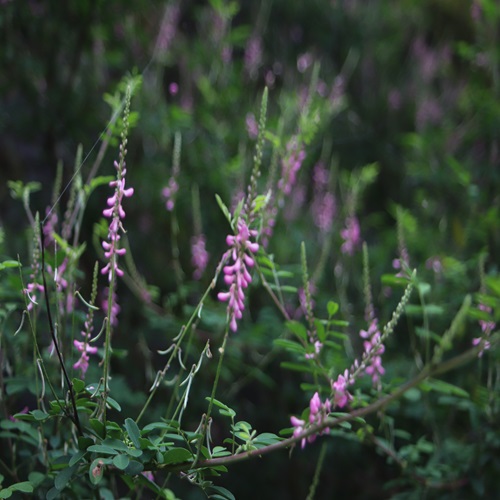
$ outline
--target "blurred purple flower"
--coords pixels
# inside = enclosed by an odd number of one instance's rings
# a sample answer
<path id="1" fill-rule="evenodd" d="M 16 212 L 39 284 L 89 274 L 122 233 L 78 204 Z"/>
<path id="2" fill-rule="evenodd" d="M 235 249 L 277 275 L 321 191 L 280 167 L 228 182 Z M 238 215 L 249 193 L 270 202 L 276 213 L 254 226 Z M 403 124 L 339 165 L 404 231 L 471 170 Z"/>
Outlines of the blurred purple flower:
<path id="1" fill-rule="evenodd" d="M 351 216 L 346 219 L 346 225 L 345 229 L 341 230 L 341 237 L 343 238 L 344 242 L 341 247 L 342 253 L 350 255 L 353 255 L 357 246 L 361 243 L 360 228 L 358 220 L 355 216 Z"/>
<path id="2" fill-rule="evenodd" d="M 248 40 L 245 49 L 244 57 L 244 61 L 245 69 L 249 76 L 253 79 L 257 76 L 257 72 L 262 62 L 262 55 L 263 51 L 262 44 L 262 39 L 260 36 L 253 34 Z"/>
<path id="3" fill-rule="evenodd" d="M 286 148 L 286 154 L 282 161 L 282 174 L 277 186 L 283 193 L 286 196 L 290 194 L 294 185 L 295 185 L 297 178 L 297 174 L 301 167 L 306 155 L 305 150 L 302 144 L 299 144 L 296 135 L 288 141 Z"/>
<path id="4" fill-rule="evenodd" d="M 176 195 L 178 191 L 179 187 L 176 179 L 173 175 L 169 180 L 167 186 L 163 188 L 162 193 L 163 196 L 166 200 L 166 207 L 168 211 L 172 211 L 175 207 Z"/>
<path id="5" fill-rule="evenodd" d="M 250 139 L 254 140 L 257 138 L 258 134 L 258 124 L 254 114 L 252 113 L 247 113 L 245 120 L 247 132 L 250 138 Z"/>
<path id="6" fill-rule="evenodd" d="M 197 280 L 201 279 L 209 260 L 209 254 L 206 249 L 206 240 L 204 234 L 194 235 L 191 241 L 191 245 L 192 263 L 195 269 L 193 275 L 193 279 Z"/>

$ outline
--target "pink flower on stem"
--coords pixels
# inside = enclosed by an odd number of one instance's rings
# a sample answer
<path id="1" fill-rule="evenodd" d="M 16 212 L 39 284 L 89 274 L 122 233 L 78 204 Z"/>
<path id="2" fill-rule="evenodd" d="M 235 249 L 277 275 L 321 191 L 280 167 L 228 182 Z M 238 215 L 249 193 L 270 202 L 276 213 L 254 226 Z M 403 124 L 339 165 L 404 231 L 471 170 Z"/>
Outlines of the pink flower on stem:
<path id="1" fill-rule="evenodd" d="M 82 354 L 79 359 L 73 366 L 74 369 L 79 369 L 83 378 L 89 366 L 89 354 L 96 354 L 99 348 L 89 346 L 87 339 L 83 342 L 74 339 L 74 345 L 77 350 Z"/>
<path id="2" fill-rule="evenodd" d="M 382 365 L 382 360 L 381 355 L 385 352 L 385 347 L 380 341 L 381 336 L 379 330 L 377 320 L 374 318 L 371 322 L 367 331 L 363 330 L 360 331 L 360 336 L 365 339 L 364 343 L 364 355 L 365 367 L 364 369 L 365 373 L 372 377 L 373 386 L 379 385 L 381 376 L 386 372 Z"/>
<path id="3" fill-rule="evenodd" d="M 309 405 L 309 426 L 318 425 L 322 425 L 326 420 L 331 410 L 331 402 L 327 398 L 323 404 L 317 391 L 311 399 Z M 305 421 L 292 416 L 290 420 L 292 425 L 294 428 L 293 437 L 299 437 L 308 427 Z M 314 434 L 301 440 L 301 448 L 305 448 L 306 442 L 312 443 L 316 439 L 316 435 Z M 328 434 L 330 430 L 328 427 L 318 434 Z"/>
<path id="4" fill-rule="evenodd" d="M 103 211 L 104 216 L 111 219 L 108 231 L 108 236 L 107 241 L 103 241 L 102 245 L 105 251 L 104 254 L 108 262 L 101 272 L 103 274 L 108 274 L 108 280 L 111 284 L 112 278 L 113 271 L 119 276 L 123 276 L 123 271 L 119 268 L 117 263 L 118 257 L 123 255 L 127 252 L 125 248 L 119 248 L 119 242 L 121 238 L 119 231 L 124 231 L 121 221 L 125 218 L 125 212 L 122 206 L 122 198 L 132 196 L 134 192 L 133 188 L 125 189 L 125 175 L 126 173 L 125 162 L 122 158 L 121 163 L 121 168 L 119 163 L 115 161 L 114 165 L 118 172 L 118 178 L 110 182 L 109 186 L 115 188 L 115 192 L 107 201 L 108 208 Z M 125 156 L 124 148 L 120 147 L 120 156 Z"/>
<path id="5" fill-rule="evenodd" d="M 230 287 L 228 292 L 219 292 L 218 299 L 224 302 L 228 302 L 228 308 L 229 326 L 233 332 L 237 332 L 237 320 L 242 318 L 242 313 L 244 309 L 244 289 L 248 287 L 252 280 L 251 276 L 248 271 L 247 267 L 253 267 L 254 263 L 253 255 L 258 251 L 259 247 L 258 243 L 252 242 L 250 238 L 258 235 L 257 230 L 250 230 L 244 221 L 240 219 L 237 225 L 238 231 L 236 235 L 228 235 L 226 239 L 227 244 L 232 248 L 223 255 L 223 261 L 230 257 L 234 264 L 224 266 L 223 270 L 225 283 Z"/>
<path id="6" fill-rule="evenodd" d="M 347 389 L 351 382 L 348 370 L 346 368 L 344 374 L 339 374 L 337 380 L 332 383 L 332 387 L 334 398 L 334 405 L 340 408 L 345 407 L 352 399 L 351 395 Z"/>
<path id="7" fill-rule="evenodd" d="M 116 315 L 119 310 L 114 289 L 114 275 L 123 276 L 123 272 L 118 266 L 118 257 L 122 256 L 126 253 L 126 249 L 119 247 L 120 237 L 120 231 L 124 231 L 122 221 L 126 215 L 122 205 L 123 198 L 132 196 L 134 192 L 134 188 L 125 188 L 126 163 L 125 162 L 127 137 L 124 137 L 120 146 L 119 162 L 115 161 L 114 165 L 117 171 L 117 178 L 108 184 L 115 189 L 114 193 L 107 201 L 108 208 L 103 211 L 104 216 L 111 219 L 109 226 L 107 241 L 102 242 L 105 258 L 109 260 L 106 265 L 101 271 L 102 274 L 107 274 L 110 286 L 107 290 L 107 296 L 106 303 L 112 300 L 110 323 L 117 324 Z"/>
<path id="8" fill-rule="evenodd" d="M 480 326 L 484 336 L 480 337 L 474 338 L 472 342 L 474 346 L 480 345 L 481 349 L 478 355 L 479 357 L 483 356 L 485 350 L 489 350 L 491 346 L 490 342 L 487 339 L 496 326 L 495 322 L 491 320 L 479 320 Z M 482 311 L 489 313 L 493 312 L 492 311 L 491 307 L 484 304 L 479 304 L 478 308 Z"/>
<path id="9" fill-rule="evenodd" d="M 358 220 L 355 216 L 351 216 L 346 219 L 346 228 L 341 231 L 341 237 L 343 238 L 344 242 L 341 247 L 342 253 L 350 255 L 353 255 L 357 246 L 361 243 L 360 228 Z"/>

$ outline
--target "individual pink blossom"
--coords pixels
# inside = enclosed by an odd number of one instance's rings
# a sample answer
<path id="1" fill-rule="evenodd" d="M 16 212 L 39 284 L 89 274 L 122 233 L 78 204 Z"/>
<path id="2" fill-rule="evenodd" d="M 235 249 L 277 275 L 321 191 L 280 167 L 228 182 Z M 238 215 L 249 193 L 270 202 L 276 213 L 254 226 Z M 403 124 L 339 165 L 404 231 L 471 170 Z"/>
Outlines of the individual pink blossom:
<path id="1" fill-rule="evenodd" d="M 295 438 L 299 436 L 304 432 L 305 428 L 305 421 L 297 418 L 298 417 L 293 416 L 291 416 L 290 420 L 293 427 L 294 425 L 293 437 L 296 437 Z M 306 438 L 301 439 L 301 446 L 302 450 L 305 447 L 306 443 Z"/>
<path id="2" fill-rule="evenodd" d="M 199 234 L 194 236 L 191 240 L 191 251 L 192 257 L 191 261 L 195 269 L 193 274 L 193 278 L 197 280 L 201 278 L 208 263 L 209 259 L 209 254 L 206 249 L 206 240 L 204 234 Z"/>
<path id="3" fill-rule="evenodd" d="M 285 157 L 282 160 L 282 174 L 277 186 L 282 192 L 286 196 L 290 195 L 292 189 L 296 182 L 297 174 L 301 167 L 306 155 L 303 145 L 299 143 L 297 137 L 293 136 L 287 144 Z"/>
<path id="4" fill-rule="evenodd" d="M 361 242 L 360 232 L 360 228 L 358 220 L 355 216 L 351 216 L 346 219 L 346 225 L 345 229 L 341 230 L 341 237 L 343 238 L 344 242 L 341 247 L 342 253 L 350 255 L 353 255 L 356 249 Z"/>
<path id="5" fill-rule="evenodd" d="M 223 270 L 225 283 L 230 287 L 228 292 L 219 292 L 218 299 L 224 302 L 228 302 L 228 308 L 229 326 L 233 332 L 237 332 L 237 320 L 241 319 L 244 308 L 244 289 L 248 287 L 252 280 L 247 268 L 253 267 L 254 263 L 253 255 L 259 250 L 259 244 L 250 240 L 258 235 L 257 231 L 249 229 L 243 219 L 239 219 L 237 226 L 238 231 L 236 235 L 228 235 L 226 239 L 227 244 L 231 247 L 223 256 L 223 261 L 231 257 L 233 264 L 224 266 Z"/>
<path id="6" fill-rule="evenodd" d="M 347 389 L 351 382 L 348 370 L 346 368 L 344 374 L 339 374 L 336 381 L 332 383 L 333 396 L 334 406 L 341 408 L 345 407 L 352 399 L 351 395 Z"/>

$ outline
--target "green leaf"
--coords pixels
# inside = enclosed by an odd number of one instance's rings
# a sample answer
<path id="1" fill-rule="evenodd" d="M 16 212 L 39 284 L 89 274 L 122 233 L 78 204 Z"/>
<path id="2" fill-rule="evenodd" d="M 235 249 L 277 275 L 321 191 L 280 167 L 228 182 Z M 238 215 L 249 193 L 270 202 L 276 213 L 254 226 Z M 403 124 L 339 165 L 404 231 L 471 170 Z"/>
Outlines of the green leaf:
<path id="1" fill-rule="evenodd" d="M 279 442 L 283 439 L 272 433 L 263 433 L 259 435 L 258 435 L 253 442 L 258 448 L 268 446 Z"/>
<path id="2" fill-rule="evenodd" d="M 273 342 L 275 346 L 277 346 L 285 349 L 291 352 L 303 354 L 305 353 L 305 350 L 303 346 L 294 341 L 286 339 L 275 339 Z"/>
<path id="3" fill-rule="evenodd" d="M 54 485 L 58 491 L 62 491 L 66 486 L 79 466 L 73 465 L 66 468 L 61 471 L 55 478 Z"/>
<path id="4" fill-rule="evenodd" d="M 114 457 L 112 462 L 118 469 L 123 470 L 127 468 L 130 462 L 130 460 L 128 456 L 124 454 L 122 454 Z"/>
<path id="5" fill-rule="evenodd" d="M 130 475 L 137 475 L 141 473 L 144 469 L 144 465 L 141 463 L 137 461 L 133 460 L 131 460 L 129 464 L 125 470 L 126 473 Z"/>
<path id="6" fill-rule="evenodd" d="M 69 462 L 69 465 L 70 467 L 76 464 L 86 455 L 86 451 L 82 450 L 79 450 L 72 456 Z"/>
<path id="7" fill-rule="evenodd" d="M 447 382 L 437 379 L 428 379 L 419 384 L 419 388 L 425 392 L 434 391 L 448 395 L 451 394 L 462 397 L 466 398 L 470 397 L 469 393 L 463 389 Z"/>
<path id="8" fill-rule="evenodd" d="M 85 382 L 79 379 L 73 378 L 72 383 L 75 393 L 78 393 L 83 391 L 85 387 Z"/>
<path id="9" fill-rule="evenodd" d="M 96 419 L 91 419 L 90 418 L 89 423 L 91 427 L 99 437 L 104 438 L 105 436 L 105 427 L 103 423 L 100 420 Z"/>
<path id="10" fill-rule="evenodd" d="M 307 341 L 307 330 L 305 326 L 301 323 L 297 321 L 287 321 L 286 323 L 285 321 L 285 326 L 293 333 L 298 337 L 302 339 Z"/>
<path id="11" fill-rule="evenodd" d="M 228 209 L 218 194 L 215 194 L 216 200 L 222 212 L 230 224 L 231 226 L 231 217 L 230 213 Z"/>
<path id="12" fill-rule="evenodd" d="M 325 328 L 323 324 L 320 320 L 316 319 L 315 318 L 314 323 L 316 330 L 317 335 L 320 342 L 324 342 L 326 335 Z"/>
<path id="13" fill-rule="evenodd" d="M 217 486 L 210 486 L 209 493 L 210 493 L 209 498 L 213 499 L 224 500 L 235 500 L 234 496 L 230 491 L 223 487 Z M 210 492 L 214 492 L 213 494 Z"/>
<path id="14" fill-rule="evenodd" d="M 443 315 L 444 311 L 443 307 L 433 304 L 428 304 L 423 307 L 419 305 L 411 304 L 407 304 L 405 307 L 405 313 L 410 316 L 419 316 L 423 315 L 432 316 L 438 316 Z"/>
<path id="15" fill-rule="evenodd" d="M 128 434 L 131 440 L 135 447 L 139 449 L 141 448 L 139 439 L 140 437 L 140 431 L 135 421 L 130 418 L 127 418 L 124 424 Z"/>
<path id="16" fill-rule="evenodd" d="M 105 461 L 101 458 L 97 458 L 90 464 L 89 471 L 89 476 L 90 480 L 93 485 L 97 485 L 101 481 L 103 477 L 105 466 Z"/>
<path id="17" fill-rule="evenodd" d="M 220 413 L 225 416 L 232 418 L 236 415 L 236 412 L 232 409 L 223 403 L 214 398 L 213 400 L 213 404 L 219 408 L 220 408 Z M 211 398 L 207 396 L 205 399 L 210 402 Z"/>
<path id="18" fill-rule="evenodd" d="M 12 268 L 16 268 L 19 266 L 19 262 L 17 261 L 11 260 L 7 260 L 0 263 L 0 271 L 5 269 Z"/>
<path id="19" fill-rule="evenodd" d="M 28 476 L 29 481 L 32 485 L 35 490 L 44 480 L 46 476 L 43 474 L 39 472 L 33 471 Z"/>
<path id="20" fill-rule="evenodd" d="M 332 317 L 338 312 L 339 308 L 339 304 L 333 301 L 329 301 L 327 304 L 327 310 L 329 317 Z"/>
<path id="21" fill-rule="evenodd" d="M 34 417 L 36 421 L 43 421 L 49 418 L 50 416 L 50 415 L 40 410 L 36 409 L 30 412 Z"/>
<path id="22" fill-rule="evenodd" d="M 388 274 L 384 274 L 381 278 L 381 282 L 383 285 L 390 286 L 401 286 L 406 287 L 408 284 L 408 279 L 399 277 L 394 276 L 396 275 Z"/>
<path id="23" fill-rule="evenodd" d="M 108 446 L 105 446 L 101 444 L 97 444 L 97 445 L 88 446 L 87 451 L 95 453 L 105 454 L 110 455 L 115 455 L 119 453 L 115 450 L 115 449 Z"/>
<path id="24" fill-rule="evenodd" d="M 193 458 L 193 454 L 185 448 L 173 448 L 164 453 L 164 463 L 166 464 L 181 463 L 189 461 Z"/>
<path id="25" fill-rule="evenodd" d="M 284 362 L 280 363 L 281 368 L 288 369 L 293 371 L 304 372 L 313 373 L 315 372 L 314 368 L 309 365 L 290 362 Z"/>
<path id="26" fill-rule="evenodd" d="M 31 493 L 33 492 L 33 488 L 32 484 L 28 481 L 24 481 L 11 485 L 10 487 L 11 491 L 19 491 L 25 493 Z"/>
<path id="27" fill-rule="evenodd" d="M 121 412 L 121 407 L 117 401 L 109 396 L 106 399 L 107 405 L 113 409 L 119 412 Z"/>
<path id="28" fill-rule="evenodd" d="M 142 434 L 144 435 L 153 431 L 157 430 L 159 431 L 172 429 L 173 431 L 175 428 L 171 426 L 171 425 L 164 422 L 154 422 L 145 426 L 142 430 Z"/>
<path id="29" fill-rule="evenodd" d="M 90 183 L 84 186 L 85 193 L 87 197 L 91 194 L 93 190 L 102 185 L 106 185 L 110 182 L 116 179 L 115 178 L 114 176 L 99 176 L 94 178 L 90 181 Z"/>

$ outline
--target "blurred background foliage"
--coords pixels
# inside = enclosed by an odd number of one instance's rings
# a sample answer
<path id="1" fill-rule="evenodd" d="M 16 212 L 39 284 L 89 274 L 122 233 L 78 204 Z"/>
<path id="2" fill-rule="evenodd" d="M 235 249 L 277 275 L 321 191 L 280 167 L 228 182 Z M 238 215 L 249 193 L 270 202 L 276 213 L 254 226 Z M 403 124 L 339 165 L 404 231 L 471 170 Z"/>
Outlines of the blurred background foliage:
<path id="1" fill-rule="evenodd" d="M 392 265 L 405 248 L 421 280 L 431 284 L 424 312 L 417 298 L 383 354 L 387 381 L 400 381 L 419 365 L 418 349 L 427 345 L 431 333 L 442 335 L 459 308 L 465 294 L 491 291 L 480 278 L 481 259 L 487 276 L 498 286 L 498 257 L 500 250 L 500 125 L 499 36 L 500 9 L 495 0 L 424 0 L 199 1 L 7 0 L 0 3 L 0 212 L 2 255 L 30 264 L 30 237 L 21 204 L 10 199 L 7 180 L 38 181 L 42 188 L 31 196 L 31 209 L 43 215 L 50 202 L 58 163 L 63 165 L 63 186 L 73 178 L 77 144 L 83 144 L 83 180 L 96 160 L 100 136 L 111 117 L 110 99 L 125 74 L 143 74 L 142 88 L 131 104 L 138 120 L 129 137 L 128 182 L 136 193 L 127 203 L 127 236 L 136 269 L 150 298 L 137 301 L 137 288 L 119 285 L 121 311 L 114 341 L 113 388 L 125 414 L 137 414 L 162 360 L 156 351 L 167 347 L 211 280 L 230 229 L 215 200 L 215 192 L 231 207 L 248 182 L 255 144 L 251 124 L 258 119 L 262 88 L 269 87 L 268 138 L 264 151 L 262 191 L 273 168 L 275 149 L 283 156 L 287 142 L 299 132 L 307 137 L 306 154 L 295 188 L 279 214 L 267 250 L 290 276 L 283 284 L 301 288 L 300 241 L 306 242 L 318 317 L 325 317 L 327 300 L 338 301 L 352 341 L 345 346 L 349 355 L 360 352 L 359 329 L 365 328 L 361 247 L 351 255 L 341 251 L 346 218 L 356 215 L 369 250 L 375 309 L 382 322 L 388 320 L 402 292 L 379 277 L 396 273 Z M 402 448 L 408 431 L 418 443 L 405 458 L 415 476 L 368 445 L 334 436 L 320 478 L 318 498 L 495 498 L 500 468 L 498 422 L 498 353 L 490 353 L 474 365 L 448 375 L 447 381 L 466 390 L 468 396 L 416 390 L 388 409 L 376 431 L 396 438 Z M 284 355 L 272 342 L 284 332 L 283 321 L 262 288 L 253 285 L 241 329 L 231 337 L 218 396 L 260 431 L 286 428 L 289 415 L 302 411 L 310 397 L 297 392 L 303 376 L 279 368 Z M 306 497 L 320 444 L 301 450 L 236 465 L 219 481 L 241 498 L 293 499 Z M 3 342 L 16 354 L 3 354 L 3 390 L 12 397 L 2 405 L 3 418 L 32 403 L 34 388 L 27 386 L 29 368 L 24 367 L 22 382 L 11 369 L 31 356 L 21 337 Z M 90 197 L 80 239 L 88 242 L 78 282 L 85 296 L 89 296 L 93 264 L 101 251 L 93 236 L 108 192 L 101 187 Z M 336 209 L 331 228 L 322 233 L 314 223 L 314 168 L 319 162 L 327 168 Z M 193 363 L 209 337 L 213 351 L 218 348 L 225 319 L 225 304 L 218 304 L 214 292 L 193 338 Z M 216 370 L 208 364 L 202 378 L 196 379 L 185 419 L 196 429 Z M 171 177 L 174 134 L 181 133 L 179 185 L 174 212 L 167 211 L 161 191 Z M 193 281 L 190 240 L 200 230 L 206 235 L 210 261 L 203 278 Z M 2 337 L 18 327 L 19 317 L 7 310 L 21 284 L 12 276 L 3 282 Z M 466 349 L 481 329 L 471 320 L 454 348 Z M 113 175 L 112 161 L 117 157 L 117 141 L 107 150 L 99 175 Z M 199 498 L 201 494 L 181 480 L 175 488 L 180 498 Z M 301 316 L 298 294 L 286 294 L 290 312 Z M 161 418 L 166 408 L 160 396 L 147 418 Z M 309 94 L 316 118 L 304 121 L 303 110 Z M 213 422 L 214 441 L 224 438 L 225 422 Z M 69 196 L 64 193 L 58 207 L 61 212 Z"/>

